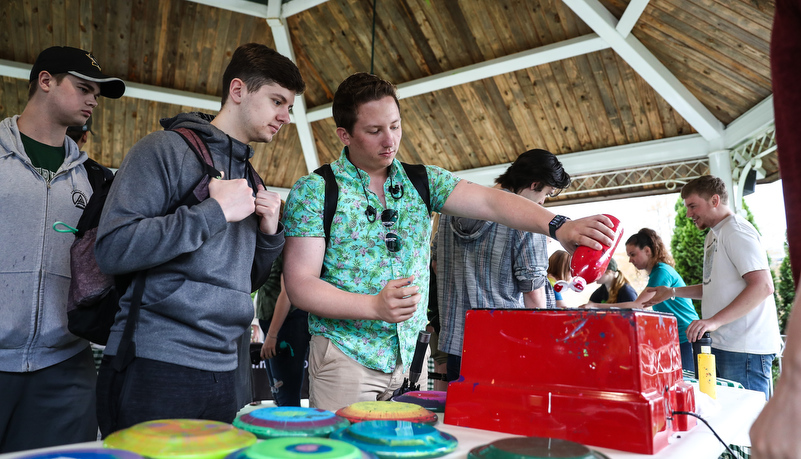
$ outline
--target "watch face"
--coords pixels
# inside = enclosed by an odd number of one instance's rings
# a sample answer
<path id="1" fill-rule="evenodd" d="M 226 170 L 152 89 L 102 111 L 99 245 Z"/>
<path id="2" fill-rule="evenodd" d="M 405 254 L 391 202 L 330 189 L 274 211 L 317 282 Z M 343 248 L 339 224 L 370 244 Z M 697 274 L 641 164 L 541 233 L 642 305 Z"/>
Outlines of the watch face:
<path id="1" fill-rule="evenodd" d="M 550 221 L 549 226 L 550 234 L 553 239 L 556 239 L 556 232 L 564 223 L 567 219 L 567 217 L 561 215 L 557 215 Z"/>

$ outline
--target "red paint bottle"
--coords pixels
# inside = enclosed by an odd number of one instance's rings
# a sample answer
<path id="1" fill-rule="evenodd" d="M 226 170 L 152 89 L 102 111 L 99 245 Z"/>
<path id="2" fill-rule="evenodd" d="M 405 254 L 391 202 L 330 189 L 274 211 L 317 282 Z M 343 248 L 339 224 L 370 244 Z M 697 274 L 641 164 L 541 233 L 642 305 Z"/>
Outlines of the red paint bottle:
<path id="1" fill-rule="evenodd" d="M 583 291 L 587 284 L 594 282 L 603 275 L 614 252 L 622 236 L 623 231 L 618 218 L 608 214 L 604 214 L 612 221 L 614 234 L 613 241 L 611 247 L 604 246 L 599 250 L 584 246 L 578 247 L 572 256 L 570 266 L 573 278 L 570 282 L 558 281 L 554 286 L 554 290 L 560 292 L 565 286 L 579 292 Z"/>

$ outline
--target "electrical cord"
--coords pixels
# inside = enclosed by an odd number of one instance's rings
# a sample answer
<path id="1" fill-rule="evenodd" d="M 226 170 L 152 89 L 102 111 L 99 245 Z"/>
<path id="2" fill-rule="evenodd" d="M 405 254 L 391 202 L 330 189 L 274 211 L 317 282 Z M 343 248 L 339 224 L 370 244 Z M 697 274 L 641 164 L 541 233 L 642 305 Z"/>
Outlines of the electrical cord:
<path id="1" fill-rule="evenodd" d="M 734 453 L 715 431 L 709 424 L 707 421 L 697 414 L 692 412 L 684 411 L 672 411 L 672 415 L 688 415 L 696 418 L 702 421 L 709 429 L 725 448 L 728 453 L 734 458 L 740 457 Z M 672 416 L 670 419 L 673 420 Z"/>

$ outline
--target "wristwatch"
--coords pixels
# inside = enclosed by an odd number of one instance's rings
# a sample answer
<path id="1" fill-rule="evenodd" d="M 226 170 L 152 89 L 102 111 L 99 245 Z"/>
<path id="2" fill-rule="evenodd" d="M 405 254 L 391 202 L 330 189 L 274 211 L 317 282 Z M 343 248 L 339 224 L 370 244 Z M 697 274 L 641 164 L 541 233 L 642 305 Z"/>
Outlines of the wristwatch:
<path id="1" fill-rule="evenodd" d="M 556 240 L 556 232 L 566 221 L 571 220 L 567 217 L 562 215 L 556 215 L 549 223 L 549 231 L 552 238 Z"/>

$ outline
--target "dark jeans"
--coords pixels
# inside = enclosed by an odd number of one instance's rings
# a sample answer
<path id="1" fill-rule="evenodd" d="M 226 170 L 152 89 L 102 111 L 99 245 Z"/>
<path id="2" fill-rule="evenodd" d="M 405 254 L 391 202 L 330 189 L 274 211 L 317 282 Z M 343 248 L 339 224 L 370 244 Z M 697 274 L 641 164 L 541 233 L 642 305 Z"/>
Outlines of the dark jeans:
<path id="1" fill-rule="evenodd" d="M 680 343 L 680 349 L 681 357 L 682 369 L 694 373 L 695 369 L 695 365 L 694 360 L 692 343 L 688 342 Z"/>
<path id="2" fill-rule="evenodd" d="M 266 362 L 274 399 L 277 406 L 300 406 L 301 394 L 307 364 L 310 336 L 308 329 L 308 313 L 299 309 L 290 311 L 278 333 L 276 355 Z M 270 320 L 259 320 L 260 325 L 265 334 L 269 328 Z M 289 347 L 282 349 L 278 346 L 285 341 Z"/>
<path id="3" fill-rule="evenodd" d="M 232 423 L 238 410 L 235 393 L 235 370 L 224 372 L 211 372 L 143 358 L 136 358 L 121 372 L 115 372 L 111 365 L 112 356 L 104 356 L 98 373 L 97 394 L 97 416 L 103 438 L 114 432 L 150 420 L 177 418 L 211 420 Z"/>
<path id="4" fill-rule="evenodd" d="M 24 450 L 97 440 L 97 421 L 95 413 L 95 395 L 96 373 L 91 350 L 87 347 L 83 351 L 58 364 L 32 372 L 0 372 L 0 454 Z"/>
<path id="5" fill-rule="evenodd" d="M 721 350 L 713 347 L 711 353 L 715 356 L 716 364 L 716 372 L 718 377 L 738 382 L 742 384 L 745 389 L 764 392 L 767 401 L 772 393 L 772 363 L 776 354 L 770 354 L 766 355 L 735 352 Z"/>

